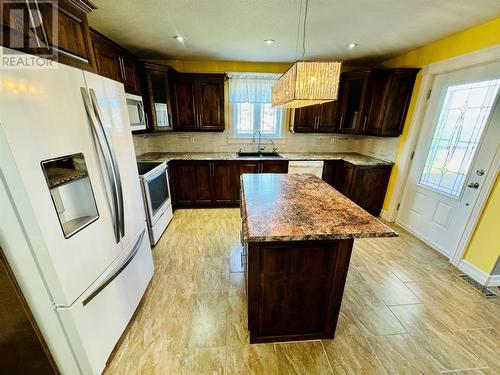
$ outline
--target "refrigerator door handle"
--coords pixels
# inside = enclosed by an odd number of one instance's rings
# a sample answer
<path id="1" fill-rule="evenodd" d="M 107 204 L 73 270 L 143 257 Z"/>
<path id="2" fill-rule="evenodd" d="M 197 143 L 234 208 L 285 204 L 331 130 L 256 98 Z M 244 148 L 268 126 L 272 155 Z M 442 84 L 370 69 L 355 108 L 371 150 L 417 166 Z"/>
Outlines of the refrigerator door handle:
<path id="1" fill-rule="evenodd" d="M 106 152 L 104 146 L 104 140 L 93 111 L 90 98 L 85 87 L 81 87 L 81 91 L 83 100 L 88 117 L 91 123 L 91 128 L 96 140 L 97 146 L 103 158 L 106 175 L 108 177 L 108 181 L 112 191 L 112 215 L 115 238 L 117 243 L 121 240 L 118 216 L 119 211 L 116 191 L 117 189 L 115 181 L 112 175 L 112 166 L 109 153 Z"/>
<path id="2" fill-rule="evenodd" d="M 98 125 L 99 125 L 104 136 L 105 144 L 109 152 L 112 164 L 112 168 L 116 184 L 117 190 L 116 188 L 119 212 L 118 217 L 120 233 L 122 238 L 125 236 L 124 209 L 123 191 L 122 187 L 120 174 L 117 161 L 103 125 L 103 118 L 97 99 L 94 89 L 89 89 L 90 95 L 95 113 Z"/>
<path id="3" fill-rule="evenodd" d="M 94 298 L 122 272 L 134 258 L 137 254 L 142 244 L 145 234 L 145 229 L 143 229 L 138 239 L 134 245 L 131 251 L 123 262 L 112 271 L 110 275 L 97 286 L 82 302 L 83 306 L 87 305 Z"/>

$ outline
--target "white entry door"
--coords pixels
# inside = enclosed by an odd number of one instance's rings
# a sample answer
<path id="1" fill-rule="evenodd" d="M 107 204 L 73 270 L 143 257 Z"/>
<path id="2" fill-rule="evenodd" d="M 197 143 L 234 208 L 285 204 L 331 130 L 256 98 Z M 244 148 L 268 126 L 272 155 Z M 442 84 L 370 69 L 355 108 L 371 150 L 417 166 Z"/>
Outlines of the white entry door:
<path id="1" fill-rule="evenodd" d="M 436 76 L 428 104 L 410 172 L 397 218 L 397 222 L 437 249 L 449 258 L 454 254 L 487 174 L 494 173 L 492 163 L 500 145 L 500 105 L 498 100 L 500 83 L 500 63 L 496 62 Z"/>

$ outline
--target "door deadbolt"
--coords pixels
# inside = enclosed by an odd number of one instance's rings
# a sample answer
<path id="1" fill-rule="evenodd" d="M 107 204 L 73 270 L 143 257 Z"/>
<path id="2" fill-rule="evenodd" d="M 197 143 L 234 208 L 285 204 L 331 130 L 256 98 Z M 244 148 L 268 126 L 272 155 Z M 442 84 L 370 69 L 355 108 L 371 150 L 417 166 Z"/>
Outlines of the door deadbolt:
<path id="1" fill-rule="evenodd" d="M 476 175 L 481 176 L 483 176 L 485 172 L 485 170 L 483 169 L 478 169 L 480 170 L 476 170 Z"/>

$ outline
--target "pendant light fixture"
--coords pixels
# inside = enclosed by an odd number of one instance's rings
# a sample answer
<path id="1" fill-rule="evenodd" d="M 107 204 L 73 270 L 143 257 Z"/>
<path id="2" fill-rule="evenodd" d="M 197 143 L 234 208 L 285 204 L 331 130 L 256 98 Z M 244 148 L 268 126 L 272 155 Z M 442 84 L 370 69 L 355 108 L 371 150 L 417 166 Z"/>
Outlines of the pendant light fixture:
<path id="1" fill-rule="evenodd" d="M 305 0 L 305 6 L 303 26 L 302 45 L 302 60 L 296 61 L 276 82 L 272 88 L 272 105 L 287 108 L 296 108 L 333 101 L 337 99 L 340 76 L 341 62 L 337 61 L 303 61 L 305 54 L 306 26 L 308 6 L 309 0 Z M 297 35 L 297 47 L 298 45 L 299 35 Z M 300 18 L 299 20 L 299 29 L 300 27 Z"/>

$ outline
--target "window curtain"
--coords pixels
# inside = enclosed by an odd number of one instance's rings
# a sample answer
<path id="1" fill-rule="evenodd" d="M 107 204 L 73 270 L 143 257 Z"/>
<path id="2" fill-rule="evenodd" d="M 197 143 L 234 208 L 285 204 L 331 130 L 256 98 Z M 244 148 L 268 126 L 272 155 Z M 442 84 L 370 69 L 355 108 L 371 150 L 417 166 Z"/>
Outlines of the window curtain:
<path id="1" fill-rule="evenodd" d="M 251 73 L 228 73 L 229 81 L 229 103 L 271 103 L 272 99 L 272 86 L 280 76 L 280 74 L 262 73 L 257 74 Z"/>

